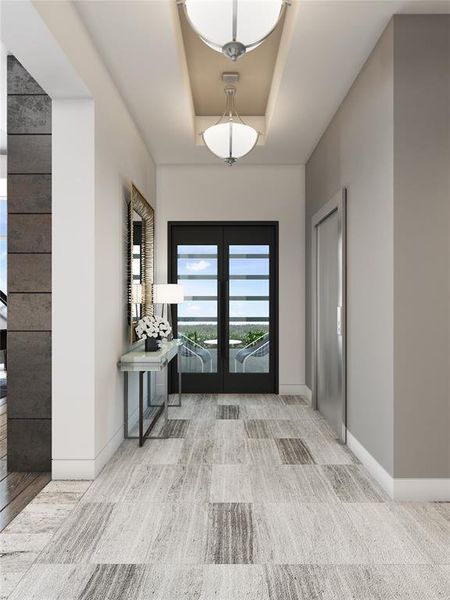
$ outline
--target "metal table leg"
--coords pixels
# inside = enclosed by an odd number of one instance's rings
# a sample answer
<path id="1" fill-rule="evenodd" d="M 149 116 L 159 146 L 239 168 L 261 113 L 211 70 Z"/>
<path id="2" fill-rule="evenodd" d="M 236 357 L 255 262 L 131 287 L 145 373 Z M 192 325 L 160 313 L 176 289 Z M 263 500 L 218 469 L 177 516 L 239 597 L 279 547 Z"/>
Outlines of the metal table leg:
<path id="1" fill-rule="evenodd" d="M 151 408 L 158 408 L 151 403 L 151 386 L 150 373 L 147 371 L 147 380 L 148 384 L 147 395 L 147 407 L 144 407 L 144 376 L 146 371 L 139 371 L 139 402 L 138 411 L 139 415 L 138 428 L 139 434 L 138 436 L 140 448 L 144 445 L 146 439 L 166 439 L 168 435 L 154 436 L 150 436 L 150 432 L 157 421 L 162 412 L 164 412 L 164 427 L 166 428 L 169 418 L 168 409 L 169 411 L 169 389 L 167 386 L 165 397 L 164 404 L 158 407 L 159 409 L 153 418 L 146 430 L 144 432 L 144 422 L 146 409 Z M 129 409 L 128 372 L 124 371 L 124 438 L 136 437 L 129 435 L 129 428 L 128 413 Z M 182 380 L 180 354 L 177 355 L 178 378 L 178 404 L 171 405 L 181 407 L 182 389 Z M 163 366 L 167 367 L 167 360 Z"/>
<path id="2" fill-rule="evenodd" d="M 169 392 L 168 387 L 167 385 L 166 390 L 164 406 L 164 427 L 166 427 L 168 423 L 168 417 L 169 397 Z"/>
<path id="3" fill-rule="evenodd" d="M 178 402 L 173 404 L 168 405 L 171 407 L 180 407 L 182 406 L 181 402 L 182 398 L 181 383 L 181 367 L 180 354 L 178 351 L 177 360 L 178 381 Z"/>
<path id="4" fill-rule="evenodd" d="M 143 446 L 144 442 L 144 399 L 143 401 L 144 393 L 143 386 L 144 380 L 144 372 L 140 371 L 139 374 L 139 447 Z"/>
<path id="5" fill-rule="evenodd" d="M 124 438 L 127 439 L 129 435 L 129 430 L 128 432 L 129 427 L 128 418 L 129 409 L 128 394 L 128 373 L 126 370 L 124 373 Z"/>
<path id="6" fill-rule="evenodd" d="M 166 439 L 167 435 L 151 436 L 150 433 L 154 426 L 157 422 L 162 412 L 164 413 L 164 426 L 167 425 L 168 419 L 168 413 L 169 399 L 168 388 L 166 391 L 165 399 L 163 405 L 158 406 L 159 409 L 157 413 L 153 418 L 147 429 L 144 432 L 144 417 L 145 413 L 144 402 L 144 372 L 139 372 L 139 446 L 142 447 L 147 439 Z M 151 383 L 150 378 L 148 384 L 150 388 Z M 149 404 L 150 407 L 155 406 L 150 403 Z"/>

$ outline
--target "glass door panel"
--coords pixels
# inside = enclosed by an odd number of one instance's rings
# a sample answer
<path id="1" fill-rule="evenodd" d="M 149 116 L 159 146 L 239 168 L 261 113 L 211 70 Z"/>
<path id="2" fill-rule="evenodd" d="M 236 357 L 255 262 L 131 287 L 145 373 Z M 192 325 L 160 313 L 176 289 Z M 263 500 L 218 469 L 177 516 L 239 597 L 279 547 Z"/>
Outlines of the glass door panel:
<path id="1" fill-rule="evenodd" d="M 270 245 L 229 245 L 228 250 L 229 263 L 228 332 L 228 368 L 230 373 L 268 373 L 270 369 L 270 297 L 269 290 L 270 268 Z"/>
<path id="2" fill-rule="evenodd" d="M 217 373 L 218 369 L 218 245 L 184 245 L 178 244 L 177 249 L 177 265 L 178 283 L 183 284 L 185 301 L 178 307 L 177 324 L 177 334 L 184 342 L 181 354 L 180 365 L 181 373 Z"/>

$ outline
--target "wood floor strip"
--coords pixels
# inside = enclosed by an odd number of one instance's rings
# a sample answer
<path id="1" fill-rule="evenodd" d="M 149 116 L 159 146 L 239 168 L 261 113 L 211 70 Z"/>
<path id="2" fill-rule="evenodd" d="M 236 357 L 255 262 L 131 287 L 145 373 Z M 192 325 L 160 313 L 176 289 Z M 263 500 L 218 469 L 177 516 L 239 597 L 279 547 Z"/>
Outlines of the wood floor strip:
<path id="1" fill-rule="evenodd" d="M 2 458 L 1 460 L 0 458 L 0 481 L 2 481 L 7 475 L 7 462 L 6 458 Z"/>
<path id="2" fill-rule="evenodd" d="M 7 419 L 7 413 L 5 409 L 0 415 L 0 438 L 2 439 L 7 436 L 6 435 Z"/>
<path id="3" fill-rule="evenodd" d="M 0 513 L 0 532 L 16 517 L 51 480 L 51 473 L 41 473 L 36 475 L 32 482 L 20 492 Z"/>
<path id="4" fill-rule="evenodd" d="M 0 512 L 9 504 L 26 488 L 30 485 L 37 476 L 37 473 L 21 472 L 14 472 L 8 474 L 0 483 Z"/>

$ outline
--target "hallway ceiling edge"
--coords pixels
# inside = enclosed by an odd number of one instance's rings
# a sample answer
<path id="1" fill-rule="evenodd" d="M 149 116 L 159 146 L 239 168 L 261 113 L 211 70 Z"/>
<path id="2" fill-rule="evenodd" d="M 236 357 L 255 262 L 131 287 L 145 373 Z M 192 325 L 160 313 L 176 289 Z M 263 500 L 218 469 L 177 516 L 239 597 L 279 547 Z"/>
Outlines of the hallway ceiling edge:
<path id="1" fill-rule="evenodd" d="M 304 164 L 317 143 L 393 14 L 398 13 L 437 13 L 450 12 L 450 2 L 446 0 L 397 0 L 385 1 L 295 0 L 284 28 L 267 99 L 255 106 L 256 117 L 261 118 L 261 103 L 266 104 L 265 126 L 268 131 L 264 145 L 258 145 L 240 164 Z M 101 0 L 75 2 L 77 9 L 101 56 L 136 122 L 156 164 L 217 164 L 217 159 L 203 146 L 196 143 L 195 129 L 199 127 L 194 111 L 214 114 L 215 87 L 207 104 L 199 108 L 199 99 L 191 88 L 187 60 L 182 41 L 182 31 L 175 0 Z M 226 70 L 239 72 L 239 62 L 228 61 Z M 244 115 L 253 106 L 243 91 Z M 211 119 L 212 115 L 198 114 L 199 119 Z M 276 31 L 271 44 L 278 44 Z M 223 88 L 220 80 L 217 88 L 222 92 Z M 219 58 L 225 58 L 205 47 Z M 238 88 L 237 105 L 240 110 Z"/>

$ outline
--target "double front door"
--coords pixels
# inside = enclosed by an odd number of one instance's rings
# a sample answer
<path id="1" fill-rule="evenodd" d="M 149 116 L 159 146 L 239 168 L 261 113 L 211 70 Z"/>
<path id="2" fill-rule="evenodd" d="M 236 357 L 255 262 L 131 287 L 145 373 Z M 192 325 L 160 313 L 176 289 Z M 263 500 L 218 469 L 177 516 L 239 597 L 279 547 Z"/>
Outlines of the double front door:
<path id="1" fill-rule="evenodd" d="M 250 224 L 245 222 L 221 223 L 169 223 L 169 278 L 171 282 L 183 284 L 185 301 L 174 308 L 173 321 L 175 335 L 183 340 L 178 367 L 172 367 L 171 388 L 175 392 L 177 384 L 176 368 L 182 371 L 184 391 L 194 393 L 277 393 L 277 225 L 273 223 Z"/>

